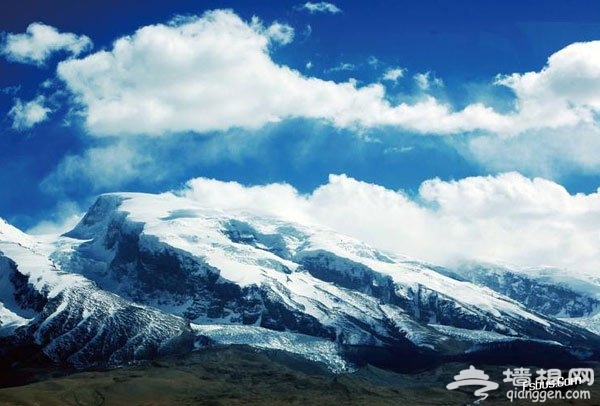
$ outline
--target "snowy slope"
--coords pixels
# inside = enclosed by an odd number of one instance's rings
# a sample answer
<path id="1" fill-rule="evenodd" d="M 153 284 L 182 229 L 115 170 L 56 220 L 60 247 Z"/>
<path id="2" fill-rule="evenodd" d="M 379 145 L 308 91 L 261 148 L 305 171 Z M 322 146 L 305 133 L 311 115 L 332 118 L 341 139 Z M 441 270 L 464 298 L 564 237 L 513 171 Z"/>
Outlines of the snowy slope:
<path id="1" fill-rule="evenodd" d="M 30 247 L 35 244 L 35 240 L 31 237 L 9 224 L 5 220 L 0 217 L 0 242 L 9 243 L 13 243 L 22 246 L 26 247 Z"/>
<path id="2" fill-rule="evenodd" d="M 598 278 L 554 268 L 544 267 L 533 267 L 521 268 L 512 266 L 496 264 L 464 264 L 454 268 L 452 272 L 462 278 L 479 285 L 488 287 L 521 303 L 534 310 L 546 315 L 563 318 L 577 318 L 594 316 L 600 312 L 600 282 Z"/>
<path id="3" fill-rule="evenodd" d="M 100 289 L 92 282 L 80 275 L 60 270 L 48 257 L 37 251 L 43 245 L 21 233 L 5 227 L 0 244 L 0 330 L 3 334 L 18 333 L 24 337 L 29 337 L 42 348 L 45 354 L 53 360 L 84 366 L 99 363 L 117 363 L 169 351 L 174 347 L 191 348 L 193 337 L 188 323 L 180 318 L 129 302 L 115 295 Z"/>
<path id="4" fill-rule="evenodd" d="M 561 319 L 566 322 L 567 322 L 588 330 L 596 334 L 600 334 L 600 315 L 596 313 L 596 315 L 589 317 L 564 318 Z"/>
<path id="5" fill-rule="evenodd" d="M 25 318 L 5 307 L 4 303 L 0 303 L 0 337 L 7 336 L 14 334 L 15 330 L 23 326 L 27 325 L 30 321 L 30 319 Z"/>

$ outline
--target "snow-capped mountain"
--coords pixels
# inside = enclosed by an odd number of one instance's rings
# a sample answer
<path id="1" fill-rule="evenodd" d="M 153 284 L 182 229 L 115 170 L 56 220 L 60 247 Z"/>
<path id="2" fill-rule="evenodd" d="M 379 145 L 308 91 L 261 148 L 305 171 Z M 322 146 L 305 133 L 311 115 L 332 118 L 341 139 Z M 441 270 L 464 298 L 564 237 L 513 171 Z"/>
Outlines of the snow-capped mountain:
<path id="1" fill-rule="evenodd" d="M 0 300 L 3 304 L 0 316 L 0 336 L 13 338 L 19 343 L 32 341 L 42 347 L 45 354 L 56 362 L 65 362 L 78 366 L 86 366 L 101 363 L 117 364 L 125 361 L 180 351 L 189 351 L 193 345 L 194 337 L 189 324 L 183 319 L 121 298 L 100 288 L 92 281 L 80 275 L 59 269 L 43 252 L 48 248 L 3 222 L 0 231 Z"/>
<path id="2" fill-rule="evenodd" d="M 489 288 L 524 304 L 531 309 L 546 315 L 564 318 L 576 318 L 592 316 L 600 312 L 600 285 L 597 280 L 581 275 L 574 275 L 564 270 L 549 267 L 529 268 L 521 268 L 495 264 L 483 264 L 464 264 L 453 269 L 454 274 L 469 281 Z"/>
<path id="3" fill-rule="evenodd" d="M 562 320 L 585 328 L 600 335 L 600 282 L 597 277 L 569 272 L 552 267 L 522 268 L 499 264 L 481 263 L 475 264 L 471 263 L 457 266 L 451 271 L 441 270 L 452 275 L 456 278 L 472 282 L 479 285 L 484 286 L 524 304 L 527 308 L 548 316 L 556 317 Z"/>
<path id="4" fill-rule="evenodd" d="M 83 366 L 99 363 L 118 363 L 165 353 L 190 351 L 195 347 L 217 343 L 242 343 L 264 348 L 282 349 L 328 364 L 332 370 L 344 370 L 348 357 L 358 348 L 389 349 L 423 358 L 457 356 L 483 352 L 500 343 L 507 345 L 531 344 L 567 350 L 595 350 L 600 343 L 600 337 L 577 325 L 559 320 L 556 316 L 592 316 L 596 308 L 596 299 L 565 296 L 574 305 L 549 309 L 490 283 L 466 277 L 467 272 L 449 270 L 377 250 L 361 242 L 326 229 L 241 212 L 227 213 L 203 208 L 195 201 L 171 194 L 122 194 L 102 195 L 74 229 L 66 235 L 38 240 L 0 222 L 0 333 L 14 342 L 30 341 L 38 345 L 51 360 Z M 561 287 L 555 287 L 552 294 L 564 296 Z M 550 291 L 541 289 L 530 294 L 541 296 Z"/>

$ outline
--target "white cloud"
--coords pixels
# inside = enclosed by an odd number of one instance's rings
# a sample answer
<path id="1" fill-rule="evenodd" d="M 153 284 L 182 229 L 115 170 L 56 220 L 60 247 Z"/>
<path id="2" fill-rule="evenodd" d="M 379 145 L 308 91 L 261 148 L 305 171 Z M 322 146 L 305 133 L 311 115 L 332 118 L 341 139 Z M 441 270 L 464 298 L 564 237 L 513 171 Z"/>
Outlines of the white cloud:
<path id="1" fill-rule="evenodd" d="M 414 146 L 404 146 L 400 147 L 389 147 L 384 149 L 384 154 L 406 153 L 410 152 L 414 150 Z"/>
<path id="2" fill-rule="evenodd" d="M 262 22 L 258 17 L 254 16 L 252 19 L 251 24 L 252 29 L 266 37 L 271 43 L 282 45 L 286 45 L 292 42 L 294 38 L 294 29 L 287 24 L 283 24 L 276 21 L 269 26 L 265 28 Z"/>
<path id="3" fill-rule="evenodd" d="M 402 68 L 391 68 L 386 71 L 382 77 L 383 80 L 391 81 L 392 82 L 396 82 L 404 76 L 406 70 Z"/>
<path id="4" fill-rule="evenodd" d="M 0 92 L 1 94 L 10 95 L 15 95 L 21 90 L 21 86 L 19 85 L 15 85 L 17 86 L 8 86 L 0 88 Z"/>
<path id="5" fill-rule="evenodd" d="M 326 70 L 328 72 L 337 72 L 348 71 L 352 71 L 356 69 L 356 66 L 353 64 L 344 62 L 340 62 L 339 64 L 333 67 Z"/>
<path id="6" fill-rule="evenodd" d="M 358 88 L 354 81 L 340 83 L 304 76 L 297 71 L 273 62 L 269 54 L 269 44 L 273 39 L 255 24 L 247 24 L 230 11 L 212 11 L 201 17 L 175 21 L 169 25 L 161 24 L 143 27 L 130 36 L 117 39 L 112 50 L 98 52 L 82 59 L 60 62 L 57 73 L 83 107 L 88 130 L 94 135 L 126 135 L 137 134 L 158 135 L 189 131 L 201 132 L 225 130 L 233 127 L 254 128 L 293 117 L 323 119 L 339 127 L 364 127 L 388 125 L 420 132 L 451 133 L 469 131 L 483 127 L 503 127 L 505 118 L 481 104 L 470 105 L 462 111 L 454 112 L 451 107 L 430 97 L 414 104 L 401 103 L 393 106 L 386 100 L 384 87 L 378 83 Z"/>
<path id="7" fill-rule="evenodd" d="M 58 65 L 58 75 L 75 97 L 84 116 L 89 133 L 96 136 L 167 135 L 174 133 L 224 131 L 234 128 L 255 129 L 290 118 L 301 118 L 322 120 L 340 128 L 358 130 L 386 126 L 415 133 L 449 135 L 467 134 L 468 141 L 454 140 L 464 154 L 491 168 L 517 169 L 532 173 L 534 167 L 545 167 L 548 177 L 560 166 L 554 162 L 594 171 L 600 170 L 600 147 L 594 138 L 600 128 L 600 79 L 600 41 L 573 44 L 553 54 L 541 71 L 496 77 L 495 85 L 511 88 L 515 94 L 514 109 L 505 114 L 481 103 L 468 104 L 461 110 L 426 93 L 431 88 L 444 86 L 443 81 L 429 72 L 416 74 L 414 79 L 423 92 L 390 98 L 381 82 L 361 85 L 355 79 L 340 83 L 304 75 L 298 71 L 273 61 L 270 52 L 274 45 L 283 45 L 293 40 L 293 28 L 276 22 L 266 27 L 255 17 L 249 24 L 230 11 L 216 10 L 203 15 L 140 28 L 133 35 L 119 38 L 111 49 L 95 53 L 84 58 L 64 61 Z M 400 78 L 400 71 L 391 70 L 388 77 Z M 563 141 L 570 132 L 572 137 L 565 148 Z M 343 64 L 336 69 L 351 69 L 353 65 Z M 494 145 L 507 154 L 494 152 Z M 539 139 L 545 140 L 541 146 L 536 145 Z"/>
<path id="8" fill-rule="evenodd" d="M 496 83 L 509 88 L 513 90 L 517 98 L 515 108 L 515 115 L 517 131 L 534 128 L 556 128 L 577 125 L 583 123 L 594 123 L 598 126 L 598 115 L 600 111 L 600 40 L 582 43 L 573 43 L 550 56 L 545 67 L 540 72 L 514 73 L 510 75 L 498 76 Z"/>
<path id="9" fill-rule="evenodd" d="M 374 56 L 372 55 L 367 58 L 367 64 L 374 68 L 377 68 L 381 63 L 381 61 L 377 58 Z"/>
<path id="10" fill-rule="evenodd" d="M 119 189 L 133 180 L 155 181 L 161 178 L 161 170 L 147 152 L 142 152 L 136 144 L 120 141 L 106 146 L 100 146 L 87 149 L 82 155 L 67 155 L 48 177 L 44 179 L 41 185 L 46 192 L 58 194 L 80 189 L 89 189 L 94 192 Z"/>
<path id="11" fill-rule="evenodd" d="M 415 74 L 413 77 L 418 87 L 422 90 L 428 90 L 433 87 L 443 87 L 444 85 L 443 80 L 433 75 L 429 72 Z"/>
<path id="12" fill-rule="evenodd" d="M 298 9 L 307 11 L 312 14 L 317 13 L 327 13 L 334 14 L 341 13 L 342 10 L 335 5 L 331 3 L 325 2 L 319 2 L 315 3 L 307 2 L 302 5 L 298 7 Z"/>
<path id="13" fill-rule="evenodd" d="M 514 110 L 510 115 L 512 122 L 507 132 L 473 137 L 467 141 L 466 154 L 492 170 L 508 170 L 517 168 L 526 173 L 540 174 L 551 177 L 563 176 L 575 173 L 600 173 L 600 40 L 586 43 L 576 43 L 568 46 L 552 55 L 547 64 L 541 71 L 499 76 L 496 81 L 497 85 L 506 86 L 514 91 L 516 98 Z"/>
<path id="14" fill-rule="evenodd" d="M 421 184 L 417 198 L 413 200 L 403 193 L 372 184 L 358 181 L 343 175 L 331 175 L 329 182 L 307 195 L 303 195 L 289 185 L 281 184 L 247 187 L 234 182 L 223 182 L 201 178 L 190 180 L 183 191 L 178 192 L 207 206 L 227 210 L 240 210 L 279 217 L 296 222 L 318 224 L 358 238 L 379 247 L 437 263 L 448 264 L 464 260 L 500 260 L 524 266 L 559 266 L 575 271 L 595 273 L 600 265 L 600 193 L 570 195 L 561 185 L 540 178 L 528 179 L 517 173 L 507 173 L 492 177 L 475 177 L 449 182 L 436 179 Z"/>
<path id="15" fill-rule="evenodd" d="M 28 102 L 23 102 L 17 98 L 14 105 L 8 113 L 8 116 L 12 118 L 12 128 L 18 131 L 27 130 L 48 119 L 48 115 L 51 111 L 51 109 L 45 106 L 45 100 L 44 96 L 40 95 Z"/>
<path id="16" fill-rule="evenodd" d="M 288 25 L 275 22 L 270 26 L 268 27 L 267 32 L 268 37 L 274 41 L 280 44 L 284 45 L 288 44 L 292 42 L 294 37 L 294 31 L 292 27 Z"/>
<path id="17" fill-rule="evenodd" d="M 579 125 L 553 129 L 534 129 L 509 137 L 487 134 L 466 139 L 466 145 L 460 149 L 468 159 L 477 161 L 483 166 L 494 171 L 508 171 L 517 168 L 523 173 L 560 179 L 573 174 L 595 174 L 600 173 L 600 126 L 593 124 L 584 123 Z"/>
<path id="18" fill-rule="evenodd" d="M 267 143 L 269 139 L 268 134 L 257 134 L 251 138 L 241 131 L 232 131 L 225 134 L 198 138 L 184 134 L 162 138 L 133 137 L 114 139 L 103 139 L 79 153 L 65 155 L 54 169 L 39 183 L 44 192 L 56 197 L 86 196 L 128 189 L 132 187 L 139 189 L 155 188 L 165 184 L 179 183 L 189 177 L 188 173 L 197 173 L 207 166 L 214 165 L 240 164 L 250 158 L 260 160 L 267 159 L 271 156 L 272 150 Z"/>
<path id="19" fill-rule="evenodd" d="M 17 34 L 11 33 L 7 34 L 1 48 L 1 53 L 9 60 L 22 63 L 32 64 L 40 66 L 44 64 L 51 54 L 60 51 L 65 51 L 74 56 L 76 56 L 92 48 L 92 43 L 90 39 L 84 35 L 79 36 L 72 33 L 60 33 L 56 28 L 42 23 L 37 22 L 29 25 L 24 34 Z"/>
<path id="20" fill-rule="evenodd" d="M 309 24 L 307 24 L 302 34 L 302 42 L 305 42 L 312 34 L 312 26 Z"/>

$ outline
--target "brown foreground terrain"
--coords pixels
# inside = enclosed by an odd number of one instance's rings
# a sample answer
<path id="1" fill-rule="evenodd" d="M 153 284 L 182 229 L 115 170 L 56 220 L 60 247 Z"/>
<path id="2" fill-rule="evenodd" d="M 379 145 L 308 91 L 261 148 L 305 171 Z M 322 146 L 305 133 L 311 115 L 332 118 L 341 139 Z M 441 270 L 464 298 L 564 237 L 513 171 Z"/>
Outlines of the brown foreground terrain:
<path id="1" fill-rule="evenodd" d="M 448 364 L 436 369 L 414 374 L 398 374 L 367 366 L 353 373 L 334 376 L 316 365 L 279 353 L 264 353 L 245 347 L 238 347 L 204 350 L 182 358 L 165 358 L 152 362 L 105 371 L 80 372 L 61 377 L 49 378 L 27 385 L 0 389 L 0 405 L 107 405 L 337 405 L 470 405 L 476 400 L 471 387 L 448 392 L 445 386 L 462 369 L 469 366 L 462 364 Z M 500 388 L 481 404 L 511 404 L 506 397 L 507 384 L 502 383 L 502 366 L 482 367 L 490 375 L 490 379 L 500 383 Z M 591 400 L 547 401 L 547 405 L 600 405 L 600 384 L 580 388 L 591 391 Z M 531 401 L 511 403 L 531 405 Z"/>

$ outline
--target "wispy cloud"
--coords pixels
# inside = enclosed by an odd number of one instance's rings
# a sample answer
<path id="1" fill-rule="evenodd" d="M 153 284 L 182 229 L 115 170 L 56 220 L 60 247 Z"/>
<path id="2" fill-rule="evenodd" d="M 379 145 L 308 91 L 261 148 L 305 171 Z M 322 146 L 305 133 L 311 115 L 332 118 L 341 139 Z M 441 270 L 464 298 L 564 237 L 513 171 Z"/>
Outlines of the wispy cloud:
<path id="1" fill-rule="evenodd" d="M 328 72 L 337 72 L 348 71 L 352 71 L 356 69 L 356 65 L 349 63 L 342 62 L 337 65 L 333 67 L 326 70 Z"/>
<path id="2" fill-rule="evenodd" d="M 308 40 L 311 37 L 312 33 L 313 30 L 311 25 L 309 23 L 302 32 L 302 40 L 300 41 L 304 42 Z"/>
<path id="3" fill-rule="evenodd" d="M 42 181 L 41 186 L 45 192 L 56 195 L 69 194 L 78 190 L 88 190 L 93 193 L 118 189 L 134 181 L 143 184 L 154 181 L 168 171 L 160 169 L 160 164 L 156 165 L 152 158 L 140 144 L 126 140 L 119 140 L 107 145 L 89 148 L 79 155 L 69 155 L 64 158 L 49 176 Z"/>
<path id="4" fill-rule="evenodd" d="M 307 2 L 297 7 L 297 9 L 306 11 L 312 14 L 317 13 L 326 13 L 335 14 L 340 13 L 343 11 L 334 4 L 327 2 Z"/>
<path id="5" fill-rule="evenodd" d="M 381 63 L 381 61 L 376 57 L 372 55 L 370 56 L 369 56 L 367 60 L 367 64 L 374 68 L 377 68 Z"/>
<path id="6" fill-rule="evenodd" d="M 60 33 L 56 28 L 42 23 L 37 22 L 29 25 L 25 33 L 21 34 L 10 33 L 6 35 L 4 40 L 0 48 L 1 52 L 7 59 L 11 61 L 42 66 L 53 53 L 61 51 L 65 51 L 71 55 L 76 56 L 91 49 L 92 43 L 90 39 L 84 35 L 78 35 L 71 33 Z"/>
<path id="7" fill-rule="evenodd" d="M 272 43 L 282 45 L 286 45 L 292 42 L 294 38 L 295 33 L 293 28 L 288 24 L 280 23 L 276 21 L 267 27 L 264 26 L 262 22 L 258 17 L 254 16 L 251 22 L 251 27 L 257 32 L 261 33 Z"/>
<path id="8" fill-rule="evenodd" d="M 15 95 L 21 90 L 21 86 L 19 85 L 15 85 L 17 86 L 8 86 L 1 88 L 0 89 L 0 93 L 7 95 Z"/>
<path id="9" fill-rule="evenodd" d="M 400 79 L 404 77 L 406 70 L 407 69 L 399 68 L 391 68 L 387 70 L 386 70 L 382 77 L 382 79 L 387 81 L 396 82 Z"/>
<path id="10" fill-rule="evenodd" d="M 24 102 L 17 98 L 13 106 L 8 113 L 8 115 L 12 120 L 12 129 L 19 131 L 27 130 L 42 122 L 47 120 L 50 112 L 53 111 L 48 107 L 44 105 L 46 101 L 44 96 L 40 95 L 28 102 Z"/>
<path id="11" fill-rule="evenodd" d="M 440 88 L 445 86 L 443 80 L 437 77 L 429 71 L 428 72 L 415 74 L 413 77 L 418 87 L 422 90 L 428 90 L 432 88 Z"/>
<path id="12" fill-rule="evenodd" d="M 81 219 L 84 213 L 82 209 L 77 203 L 66 201 L 58 204 L 54 210 L 50 220 L 46 219 L 36 224 L 27 230 L 27 234 L 38 235 L 59 235 L 71 230 Z"/>

